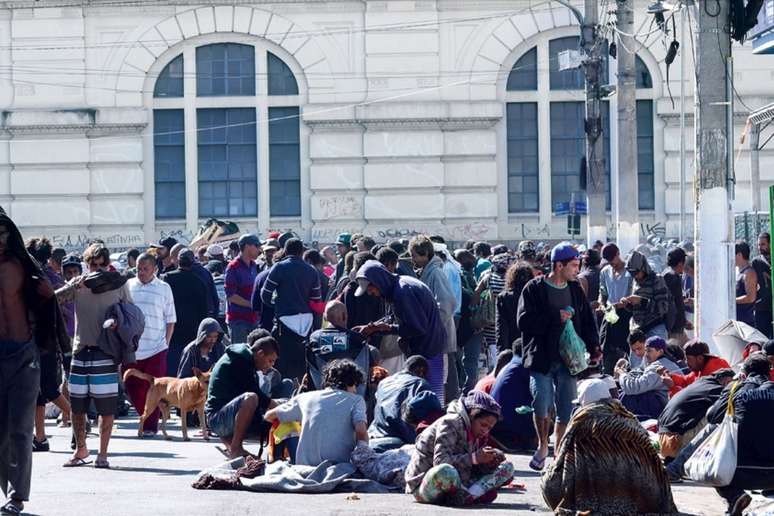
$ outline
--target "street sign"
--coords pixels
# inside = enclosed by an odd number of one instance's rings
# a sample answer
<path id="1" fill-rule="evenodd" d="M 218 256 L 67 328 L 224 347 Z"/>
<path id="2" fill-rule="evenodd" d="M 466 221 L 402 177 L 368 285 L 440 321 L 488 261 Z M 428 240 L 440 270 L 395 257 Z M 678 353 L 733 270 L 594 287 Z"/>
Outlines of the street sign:
<path id="1" fill-rule="evenodd" d="M 561 202 L 555 203 L 554 208 L 554 215 L 579 214 L 588 214 L 586 201 L 575 201 L 573 202 Z"/>
<path id="2" fill-rule="evenodd" d="M 576 201 L 574 204 L 574 213 L 583 214 L 587 214 L 587 205 L 585 201 Z"/>
<path id="3" fill-rule="evenodd" d="M 748 36 L 752 43 L 754 54 L 770 54 L 774 53 L 774 0 L 765 0 L 759 12 L 758 16 L 757 25 L 749 32 Z"/>
<path id="4" fill-rule="evenodd" d="M 568 202 L 560 202 L 555 204 L 554 209 L 554 213 L 557 215 L 565 215 L 570 213 L 570 203 Z"/>

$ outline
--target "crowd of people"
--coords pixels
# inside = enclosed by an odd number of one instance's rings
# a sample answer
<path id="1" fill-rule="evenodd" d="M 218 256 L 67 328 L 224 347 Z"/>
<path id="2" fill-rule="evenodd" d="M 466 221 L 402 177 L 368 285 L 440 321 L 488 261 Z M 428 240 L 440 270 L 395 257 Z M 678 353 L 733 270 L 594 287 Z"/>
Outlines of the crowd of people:
<path id="1" fill-rule="evenodd" d="M 217 436 L 228 459 L 251 456 L 244 443 L 250 438 L 271 443 L 271 457 L 302 465 L 351 461 L 407 449 L 397 485 L 419 502 L 462 506 L 491 502 L 515 474 L 505 453 L 531 452 L 530 468 L 542 473 L 543 496 L 552 510 L 597 513 L 676 513 L 669 484 L 685 476 L 684 464 L 722 420 L 727 406 L 733 405 L 739 426 L 739 460 L 732 484 L 717 489 L 734 515 L 750 504 L 749 489 L 774 489 L 774 448 L 766 441 L 767 413 L 774 409 L 774 384 L 768 383 L 774 358 L 774 341 L 749 345 L 743 364 L 731 364 L 710 352 L 709 344 L 690 338 L 694 306 L 692 249 L 687 245 L 669 250 L 666 270 L 656 271 L 647 245 L 624 253 L 613 243 L 580 246 L 565 242 L 550 247 L 525 240 L 513 248 L 470 241 L 453 250 L 440 235 L 421 235 L 379 244 L 368 235 L 341 233 L 334 246 L 312 249 L 294 234 L 243 235 L 232 242 L 191 249 L 169 237 L 114 262 L 104 242 L 94 241 L 80 254 L 68 254 L 45 238 L 24 239 L 4 212 L 0 216 L 0 402 L 7 408 L 0 416 L 0 477 L 8 500 L 1 514 L 19 514 L 29 496 L 32 453 L 49 451 L 45 430 L 45 405 L 57 406 L 64 426 L 72 426 L 72 455 L 64 467 L 92 465 L 86 431 L 98 420 L 99 444 L 93 467 L 107 468 L 113 421 L 131 406 L 142 416 L 154 378 L 205 378 L 208 384 L 202 415 L 181 413 L 204 437 Z M 761 234 L 754 260 L 748 243 L 736 243 L 737 317 L 772 339 L 770 235 Z M 141 422 L 140 437 L 152 438 L 159 430 L 159 408 Z"/>

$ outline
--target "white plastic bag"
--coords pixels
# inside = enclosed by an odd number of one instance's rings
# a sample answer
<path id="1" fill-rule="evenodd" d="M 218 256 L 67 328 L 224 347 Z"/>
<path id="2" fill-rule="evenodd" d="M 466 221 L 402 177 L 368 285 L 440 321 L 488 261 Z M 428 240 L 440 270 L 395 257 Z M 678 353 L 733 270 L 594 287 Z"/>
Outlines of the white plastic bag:
<path id="1" fill-rule="evenodd" d="M 734 477 L 737 465 L 738 426 L 733 417 L 733 400 L 738 382 L 732 389 L 729 397 L 728 408 L 722 422 L 711 434 L 694 452 L 684 466 L 684 470 L 687 478 L 702 484 L 718 487 L 729 485 Z"/>

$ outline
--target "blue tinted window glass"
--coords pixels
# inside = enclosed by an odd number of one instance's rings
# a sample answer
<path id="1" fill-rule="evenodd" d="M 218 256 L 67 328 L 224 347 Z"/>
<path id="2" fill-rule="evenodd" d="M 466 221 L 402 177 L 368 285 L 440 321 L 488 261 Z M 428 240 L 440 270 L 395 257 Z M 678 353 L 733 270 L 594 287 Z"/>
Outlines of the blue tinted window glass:
<path id="1" fill-rule="evenodd" d="M 269 159 L 270 181 L 270 211 L 272 216 L 297 216 L 301 215 L 299 124 L 299 107 L 277 107 L 269 109 Z"/>
<path id="2" fill-rule="evenodd" d="M 537 89 L 537 49 L 535 46 L 519 59 L 512 69 L 509 75 L 506 89 L 509 91 L 524 91 Z"/>
<path id="3" fill-rule="evenodd" d="M 184 74 L 183 55 L 181 54 L 166 65 L 157 78 L 154 89 L 154 97 L 160 98 L 175 97 L 183 97 L 184 87 Z"/>
<path id="4" fill-rule="evenodd" d="M 290 68 L 280 58 L 267 51 L 268 87 L 268 95 L 298 95 L 298 88 L 296 80 Z"/>
<path id="5" fill-rule="evenodd" d="M 155 211 L 157 219 L 185 218 L 185 168 L 184 135 L 184 117 L 183 110 L 154 110 L 154 173 L 155 195 Z"/>
<path id="6" fill-rule="evenodd" d="M 507 108 L 508 171 L 508 205 L 510 213 L 525 212 L 538 212 L 539 206 L 538 175 L 539 171 L 538 148 L 537 103 L 508 103 Z"/>
<path id="7" fill-rule="evenodd" d="M 253 46 L 233 43 L 205 45 L 196 49 L 197 71 L 197 96 L 250 96 L 255 95 L 255 50 Z"/>
<path id="8" fill-rule="evenodd" d="M 654 168 L 653 100 L 638 100 L 636 108 L 637 122 L 637 139 L 638 157 L 637 161 L 638 171 L 638 189 L 639 209 L 655 210 Z"/>
<path id="9" fill-rule="evenodd" d="M 639 56 L 635 56 L 636 69 L 636 88 L 648 89 L 653 87 L 652 78 L 648 69 L 643 60 Z"/>
<path id="10" fill-rule="evenodd" d="M 227 109 L 197 109 L 198 151 L 199 217 L 240 217 L 257 215 L 257 186 L 256 123 L 255 108 L 231 108 Z"/>

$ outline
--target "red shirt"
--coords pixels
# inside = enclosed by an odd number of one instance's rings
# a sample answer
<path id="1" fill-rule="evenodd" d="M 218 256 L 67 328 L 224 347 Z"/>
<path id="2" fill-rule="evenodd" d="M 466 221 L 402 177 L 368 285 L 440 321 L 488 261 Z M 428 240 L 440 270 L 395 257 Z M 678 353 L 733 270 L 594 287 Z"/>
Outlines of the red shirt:
<path id="1" fill-rule="evenodd" d="M 705 364 L 702 370 L 698 372 L 693 371 L 686 375 L 675 373 L 669 375 L 675 384 L 670 391 L 670 396 L 674 395 L 675 393 L 691 384 L 700 377 L 709 375 L 720 369 L 726 368 L 730 368 L 729 364 L 723 359 L 719 357 L 708 355 L 706 358 Z"/>

